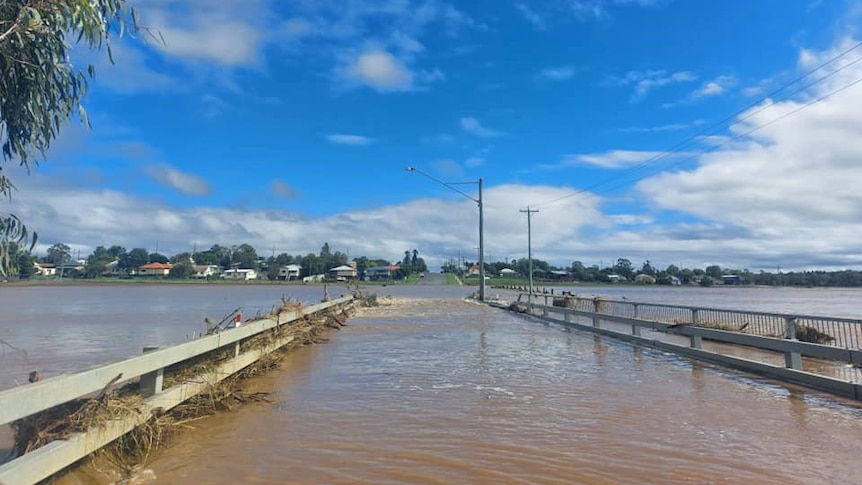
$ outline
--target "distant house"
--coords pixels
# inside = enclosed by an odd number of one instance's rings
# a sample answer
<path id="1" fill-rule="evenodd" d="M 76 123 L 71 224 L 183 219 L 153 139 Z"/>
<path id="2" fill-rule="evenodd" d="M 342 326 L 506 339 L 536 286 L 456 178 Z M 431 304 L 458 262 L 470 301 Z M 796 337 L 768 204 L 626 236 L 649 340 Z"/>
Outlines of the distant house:
<path id="1" fill-rule="evenodd" d="M 325 275 L 323 274 L 318 274 L 316 275 L 311 275 L 303 277 L 302 281 L 305 282 L 321 282 L 325 280 Z"/>
<path id="2" fill-rule="evenodd" d="M 103 276 L 119 276 L 122 272 L 119 266 L 119 260 L 115 260 L 105 264 L 103 271 Z"/>
<path id="3" fill-rule="evenodd" d="M 194 273 L 192 276 L 193 278 L 202 279 L 206 279 L 220 275 L 220 267 L 217 265 L 193 265 Z"/>
<path id="4" fill-rule="evenodd" d="M 352 280 L 356 279 L 357 271 L 355 267 L 350 266 L 346 265 L 342 265 L 329 270 L 329 274 L 330 278 L 340 281 L 348 280 Z"/>
<path id="5" fill-rule="evenodd" d="M 517 271 L 514 270 L 509 268 L 504 268 L 499 271 L 500 276 L 505 278 L 506 277 L 513 277 L 517 275 Z"/>
<path id="6" fill-rule="evenodd" d="M 57 269 L 55 265 L 51 263 L 35 263 L 34 266 L 35 266 L 36 274 L 44 276 L 56 276 L 57 272 Z"/>
<path id="7" fill-rule="evenodd" d="M 138 267 L 137 276 L 168 276 L 172 267 L 171 263 L 149 263 Z"/>
<path id="8" fill-rule="evenodd" d="M 377 266 L 366 268 L 365 273 L 365 279 L 369 281 L 384 280 L 388 280 L 392 279 L 393 273 L 399 270 L 401 268 L 396 265 L 390 265 L 388 266 Z"/>
<path id="9" fill-rule="evenodd" d="M 566 271 L 558 270 L 553 270 L 548 273 L 550 279 L 557 280 L 564 280 L 568 278 L 570 274 Z"/>
<path id="10" fill-rule="evenodd" d="M 258 276 L 256 271 L 253 269 L 240 269 L 235 268 L 226 270 L 222 273 L 222 277 L 226 279 L 237 280 L 252 280 L 257 279 Z"/>
<path id="11" fill-rule="evenodd" d="M 745 283 L 744 279 L 738 275 L 722 275 L 722 281 L 724 285 L 741 285 Z"/>
<path id="12" fill-rule="evenodd" d="M 291 264 L 289 265 L 281 266 L 279 269 L 278 278 L 287 281 L 299 279 L 301 272 L 301 265 Z"/>
<path id="13" fill-rule="evenodd" d="M 611 283 L 626 282 L 627 280 L 628 279 L 624 276 L 615 274 L 609 274 L 608 276 L 607 274 L 607 278 Z"/>
<path id="14" fill-rule="evenodd" d="M 480 268 L 478 264 L 474 264 L 468 269 L 467 276 L 478 276 L 480 273 Z"/>

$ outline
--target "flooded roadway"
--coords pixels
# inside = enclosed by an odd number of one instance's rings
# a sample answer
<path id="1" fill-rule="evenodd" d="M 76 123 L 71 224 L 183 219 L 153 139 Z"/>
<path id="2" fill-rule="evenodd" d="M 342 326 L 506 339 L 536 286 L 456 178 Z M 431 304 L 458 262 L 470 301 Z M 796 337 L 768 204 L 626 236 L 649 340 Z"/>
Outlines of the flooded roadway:
<path id="1" fill-rule="evenodd" d="M 183 433 L 148 466 L 159 484 L 212 483 L 289 484 L 631 484 L 722 483 L 796 484 L 862 483 L 862 463 L 857 458 L 862 445 L 862 410 L 854 404 L 624 344 L 453 299 L 429 299 L 383 308 L 351 320 L 328 344 L 303 348 L 288 356 L 282 369 L 252 383 L 255 388 L 274 391 L 272 404 L 259 404 L 197 422 L 195 429 Z"/>
<path id="2" fill-rule="evenodd" d="M 137 483 L 381 484 L 529 484 L 700 483 L 862 484 L 862 410 L 856 404 L 681 359 L 461 301 L 471 289 L 447 286 L 376 287 L 377 294 L 413 298 L 410 305 L 383 308 L 352 320 L 326 344 L 302 348 L 289 355 L 281 369 L 249 383 L 254 389 L 272 391 L 273 404 L 254 404 L 229 413 L 193 422 L 194 428 L 178 434 L 171 449 L 160 451 Z M 0 388 L 17 385 L 35 368 L 50 376 L 138 354 L 143 345 L 183 342 L 202 329 L 202 317 L 218 318 L 240 306 L 246 315 L 265 310 L 284 296 L 308 302 L 320 300 L 320 286 L 122 285 L 118 286 L 0 288 L 0 341 Z M 627 295 L 629 299 L 768 311 L 791 311 L 860 317 L 859 290 L 681 289 L 579 288 L 580 293 Z M 94 483 L 80 473 L 60 483 Z M 330 287 L 333 297 L 343 289 Z"/>

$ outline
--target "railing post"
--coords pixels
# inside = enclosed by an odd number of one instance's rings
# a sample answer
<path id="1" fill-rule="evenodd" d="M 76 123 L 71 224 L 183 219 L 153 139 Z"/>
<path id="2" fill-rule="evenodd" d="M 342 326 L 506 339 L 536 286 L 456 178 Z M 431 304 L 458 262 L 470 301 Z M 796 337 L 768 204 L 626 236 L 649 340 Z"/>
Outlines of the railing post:
<path id="1" fill-rule="evenodd" d="M 164 369 L 160 368 L 158 370 L 145 374 L 140 377 L 139 389 L 142 396 L 146 398 L 162 392 Z M 143 349 L 143 353 L 148 353 L 159 349 L 159 346 L 145 346 Z"/>
<path id="2" fill-rule="evenodd" d="M 697 349 L 702 349 L 702 336 L 691 335 L 690 338 L 690 347 Z M 692 326 L 696 327 L 698 323 L 698 309 L 691 309 L 692 315 Z"/>
<path id="3" fill-rule="evenodd" d="M 633 324 L 632 327 L 631 332 L 632 330 L 632 335 L 639 337 L 641 337 L 641 327 L 638 325 Z M 638 313 L 638 308 L 639 310 L 638 304 L 633 304 L 633 319 L 637 319 L 639 318 Z"/>
<path id="4" fill-rule="evenodd" d="M 567 308 L 564 312 L 564 318 L 565 322 L 571 322 L 572 320 L 572 316 L 568 309 Z"/>
<path id="5" fill-rule="evenodd" d="M 596 316 L 595 315 L 592 319 L 592 323 L 593 327 L 598 328 L 602 327 L 601 326 L 600 319 Z M 599 312 L 599 303 L 597 300 L 593 300 L 593 313 L 598 314 Z"/>
<path id="6" fill-rule="evenodd" d="M 789 352 L 785 352 L 785 359 L 786 367 L 795 370 L 802 370 L 801 354 L 797 352 Z M 797 341 L 796 336 L 796 317 L 785 317 L 786 327 L 787 339 L 793 341 Z"/>

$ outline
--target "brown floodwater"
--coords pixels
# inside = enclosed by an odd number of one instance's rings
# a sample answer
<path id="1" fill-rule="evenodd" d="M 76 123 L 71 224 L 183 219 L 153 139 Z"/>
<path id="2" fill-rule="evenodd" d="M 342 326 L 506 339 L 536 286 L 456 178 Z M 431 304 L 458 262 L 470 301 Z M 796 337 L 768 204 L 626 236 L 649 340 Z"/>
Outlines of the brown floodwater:
<path id="1" fill-rule="evenodd" d="M 455 287 L 418 288 L 390 287 L 380 292 L 414 298 L 355 317 L 343 331 L 330 333 L 330 343 L 297 349 L 288 355 L 280 369 L 248 383 L 249 390 L 270 390 L 272 402 L 248 405 L 236 411 L 200 420 L 174 438 L 171 448 L 158 452 L 136 483 L 363 484 L 694 484 L 717 483 L 801 484 L 862 483 L 862 409 L 855 403 L 692 361 L 462 301 L 465 290 Z M 208 290 L 167 290 L 189 307 L 200 308 Z M 117 321 L 101 330 L 124 343 L 134 337 L 118 337 L 129 330 Z M 128 302 L 140 288 L 118 290 L 112 297 Z M 185 330 L 165 329 L 161 333 L 182 341 Z M 266 295 L 245 295 L 267 305 L 275 290 Z M 68 476 L 64 483 L 86 483 L 84 476 Z M 145 342 L 125 345 L 133 354 Z"/>

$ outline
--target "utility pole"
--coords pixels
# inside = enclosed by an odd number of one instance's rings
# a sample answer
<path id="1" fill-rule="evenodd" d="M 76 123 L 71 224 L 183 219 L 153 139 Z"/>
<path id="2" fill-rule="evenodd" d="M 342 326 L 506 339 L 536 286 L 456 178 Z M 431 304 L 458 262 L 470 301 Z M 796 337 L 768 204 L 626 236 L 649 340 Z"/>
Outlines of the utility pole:
<path id="1" fill-rule="evenodd" d="M 528 228 L 528 254 L 529 288 L 529 294 L 528 301 L 530 305 L 530 309 L 532 310 L 533 286 L 532 252 L 531 251 L 531 215 L 534 213 L 538 213 L 539 211 L 535 209 L 531 209 L 528 205 L 526 209 L 521 209 L 520 212 L 527 214 Z"/>

